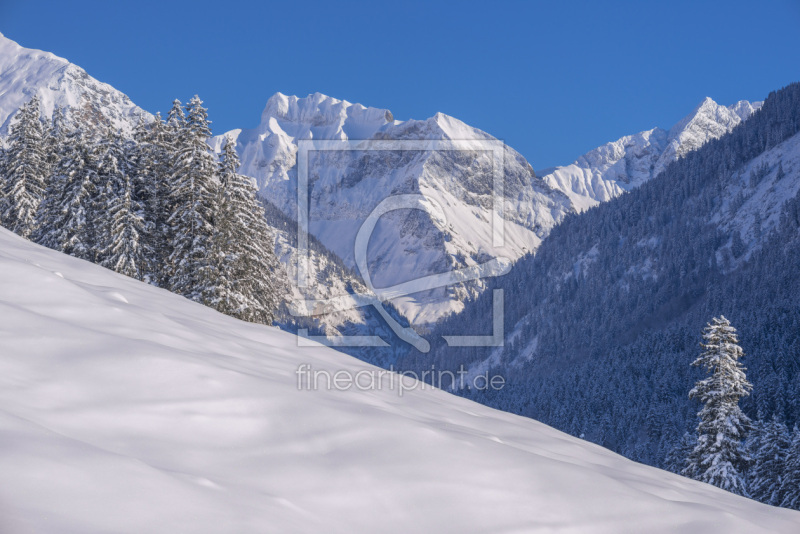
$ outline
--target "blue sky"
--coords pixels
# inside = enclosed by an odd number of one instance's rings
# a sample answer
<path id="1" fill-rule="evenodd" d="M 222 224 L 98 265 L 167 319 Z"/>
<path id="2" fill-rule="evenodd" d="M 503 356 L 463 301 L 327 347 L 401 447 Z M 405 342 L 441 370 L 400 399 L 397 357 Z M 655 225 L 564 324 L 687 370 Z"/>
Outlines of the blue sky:
<path id="1" fill-rule="evenodd" d="M 726 1 L 696 1 L 408 2 L 251 2 L 163 1 L 0 0 L 0 31 L 24 46 L 51 51 L 85 68 L 91 75 L 116 87 L 149 111 L 167 111 L 174 97 L 185 101 L 197 92 L 207 104 L 215 133 L 256 125 L 267 98 L 276 91 L 303 96 L 316 91 L 366 105 L 391 109 L 397 119 L 426 118 L 440 110 L 495 135 L 517 149 L 538 169 L 567 162 L 601 143 L 654 126 L 669 127 L 708 95 L 723 104 L 764 98 L 770 91 L 800 79 L 800 0 Z"/>

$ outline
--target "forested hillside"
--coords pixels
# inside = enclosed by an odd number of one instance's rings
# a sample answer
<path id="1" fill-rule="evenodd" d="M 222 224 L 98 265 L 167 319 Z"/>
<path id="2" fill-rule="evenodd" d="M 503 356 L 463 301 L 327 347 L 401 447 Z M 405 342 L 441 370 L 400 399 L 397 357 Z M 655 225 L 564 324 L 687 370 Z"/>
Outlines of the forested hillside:
<path id="1" fill-rule="evenodd" d="M 701 328 L 713 317 L 724 313 L 739 330 L 745 365 L 754 392 L 741 403 L 745 412 L 756 421 L 777 416 L 791 428 L 800 421 L 800 196 L 800 83 L 770 94 L 761 111 L 728 134 L 668 166 L 664 173 L 631 193 L 567 219 L 553 231 L 536 254 L 521 259 L 507 276 L 493 281 L 492 287 L 505 289 L 506 346 L 499 348 L 448 348 L 438 335 L 430 355 L 409 352 L 398 361 L 403 369 L 470 367 L 473 373 L 487 368 L 504 375 L 508 383 L 502 390 L 482 392 L 462 390 L 462 394 L 492 406 L 534 418 L 607 447 L 639 461 L 663 467 L 668 451 L 696 424 L 697 404 L 686 397 L 699 372 L 689 367 L 698 353 Z M 436 333 L 491 333 L 492 298 L 488 291 L 462 313 L 443 323 Z"/>

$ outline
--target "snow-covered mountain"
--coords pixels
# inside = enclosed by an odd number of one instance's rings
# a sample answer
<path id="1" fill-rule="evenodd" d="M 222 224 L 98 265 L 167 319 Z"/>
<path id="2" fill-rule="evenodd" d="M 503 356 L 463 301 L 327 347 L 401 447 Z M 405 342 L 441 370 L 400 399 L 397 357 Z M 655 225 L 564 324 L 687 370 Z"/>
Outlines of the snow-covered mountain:
<path id="1" fill-rule="evenodd" d="M 409 209 L 390 212 L 381 218 L 369 242 L 368 265 L 374 286 L 380 288 L 459 268 L 474 267 L 496 257 L 514 259 L 537 249 L 543 238 L 566 214 L 612 198 L 650 178 L 668 163 L 711 138 L 717 137 L 751 114 L 760 105 L 743 102 L 725 109 L 709 99 L 668 132 L 656 129 L 625 138 L 596 149 L 574 163 L 538 178 L 526 160 L 509 146 L 503 149 L 505 177 L 504 185 L 505 245 L 495 248 L 492 238 L 492 155 L 477 145 L 473 151 L 428 151 L 316 152 L 310 159 L 310 231 L 331 254 L 321 249 L 311 251 L 310 288 L 291 287 L 291 299 L 325 299 L 366 288 L 356 273 L 333 268 L 336 255 L 351 269 L 355 270 L 354 242 L 358 230 L 380 200 L 403 193 L 422 194 L 438 214 Z M 494 141 L 493 137 L 442 113 L 425 120 L 396 121 L 389 110 L 366 107 L 318 94 L 300 98 L 277 94 L 268 100 L 257 129 L 235 130 L 213 139 L 212 144 L 218 150 L 226 137 L 235 140 L 242 162 L 241 172 L 257 179 L 263 195 L 292 220 L 296 220 L 298 142 L 302 140 L 361 140 L 384 141 L 453 140 Z M 5 134 L 14 111 L 35 93 L 42 99 L 44 116 L 49 116 L 56 105 L 72 108 L 87 123 L 129 131 L 140 116 L 150 117 L 124 94 L 86 74 L 84 70 L 50 53 L 27 49 L 0 35 L 0 138 Z M 464 302 L 484 290 L 484 281 L 477 280 L 394 298 L 391 303 L 416 325 L 431 323 L 463 308 Z M 278 228 L 278 253 L 290 274 L 296 273 L 298 256 L 294 238 Z M 318 320 L 316 324 L 333 336 L 340 325 L 365 323 L 364 314 L 354 310 Z"/>
<path id="2" fill-rule="evenodd" d="M 492 155 L 480 141 L 496 141 L 492 136 L 441 113 L 425 120 L 396 121 L 389 110 L 366 107 L 316 93 L 303 99 L 278 93 L 268 100 L 257 129 L 234 130 L 216 138 L 212 146 L 219 149 L 226 138 L 234 140 L 242 162 L 241 173 L 255 177 L 263 196 L 292 217 L 296 217 L 298 143 L 302 140 L 327 140 L 418 141 L 423 140 L 478 141 L 467 150 L 397 150 L 312 152 L 309 157 L 310 232 L 351 267 L 355 267 L 354 246 L 357 231 L 380 202 L 393 195 L 422 194 L 433 205 L 441 207 L 443 218 L 421 210 L 402 210 L 389 213 L 380 220 L 370 240 L 368 263 L 375 287 L 384 287 L 453 269 L 476 266 L 490 258 L 502 257 L 514 260 L 536 248 L 554 225 L 573 209 L 568 198 L 538 178 L 526 160 L 511 148 L 503 147 L 505 234 L 505 246 L 495 247 L 492 240 Z M 467 296 L 475 296 L 483 286 L 480 281 L 469 285 L 437 289 L 392 300 L 414 324 L 432 322 L 453 311 L 460 311 Z"/>
<path id="3" fill-rule="evenodd" d="M 9 123 L 18 109 L 35 95 L 40 97 L 43 117 L 51 117 L 55 106 L 72 109 L 79 119 L 97 128 L 105 127 L 129 132 L 142 116 L 150 119 L 150 114 L 137 106 L 124 94 L 114 88 L 91 77 L 81 68 L 51 53 L 25 48 L 0 34 L 0 137 L 7 135 Z"/>
<path id="4" fill-rule="evenodd" d="M 5 534 L 183 533 L 330 532 L 449 532 L 482 533 L 543 532 L 619 533 L 704 531 L 749 534 L 797 533 L 800 513 L 762 505 L 709 486 L 641 465 L 536 422 L 487 408 L 431 388 L 401 392 L 391 388 L 389 374 L 324 347 L 299 348 L 296 337 L 273 328 L 240 322 L 182 298 L 80 260 L 37 246 L 0 228 L 0 467 L 5 482 L 0 486 L 0 530 Z M 381 380 L 382 389 L 318 390 L 298 389 L 298 368 L 302 363 L 317 371 L 342 372 Z"/>
<path id="5" fill-rule="evenodd" d="M 711 223 L 717 226 L 722 234 L 732 236 L 718 254 L 718 261 L 725 263 L 726 258 L 732 264 L 726 266 L 726 270 L 735 268 L 736 264 L 746 260 L 763 245 L 764 238 L 779 225 L 781 214 L 787 201 L 796 198 L 800 191 L 800 133 L 771 148 L 755 158 L 733 175 L 724 188 L 718 193 L 719 203 L 711 213 Z M 735 250 L 738 245 L 734 245 L 734 234 L 739 235 L 741 250 Z"/>
<path id="6" fill-rule="evenodd" d="M 720 137 L 748 118 L 761 107 L 762 102 L 740 101 L 729 107 L 719 105 L 710 98 L 706 98 L 689 114 L 668 130 L 655 128 L 624 137 L 599 147 L 583 155 L 570 165 L 555 168 L 542 173 L 542 180 L 567 194 L 577 210 L 581 211 L 617 196 L 638 186 L 662 172 L 667 165 L 709 141 Z"/>

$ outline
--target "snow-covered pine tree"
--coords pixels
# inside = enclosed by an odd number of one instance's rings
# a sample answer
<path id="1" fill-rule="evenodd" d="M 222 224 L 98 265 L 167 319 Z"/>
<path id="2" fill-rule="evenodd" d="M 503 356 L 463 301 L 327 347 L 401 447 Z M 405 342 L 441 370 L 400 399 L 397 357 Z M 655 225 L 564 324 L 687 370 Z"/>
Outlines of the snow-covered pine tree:
<path id="1" fill-rule="evenodd" d="M 795 426 L 792 433 L 791 442 L 786 459 L 781 485 L 780 498 L 780 506 L 797 510 L 800 510 L 800 428 Z"/>
<path id="2" fill-rule="evenodd" d="M 115 189 L 109 182 L 107 187 L 115 190 L 113 195 L 109 196 L 111 200 L 108 215 L 110 219 L 107 224 L 111 231 L 111 239 L 106 249 L 102 251 L 103 261 L 102 265 L 119 273 L 142 280 L 143 255 L 140 240 L 144 225 L 143 219 L 138 211 L 132 197 L 133 188 L 130 182 L 130 176 L 122 173 L 120 182 Z"/>
<path id="3" fill-rule="evenodd" d="M 177 131 L 173 146 L 175 160 L 172 171 L 169 199 L 172 211 L 169 218 L 171 254 L 168 259 L 169 289 L 188 298 L 213 307 L 218 299 L 216 262 L 212 256 L 212 252 L 218 183 L 216 161 L 207 142 L 211 133 L 206 112 L 199 97 L 195 95 L 186 106 L 186 118 Z M 178 120 L 179 115 L 173 106 L 168 123 L 171 129 Z"/>
<path id="4" fill-rule="evenodd" d="M 750 422 L 738 405 L 740 399 L 748 394 L 753 386 L 746 380 L 745 369 L 739 361 L 743 354 L 734 328 L 725 316 L 720 316 L 707 325 L 703 334 L 704 342 L 700 344 L 704 351 L 691 365 L 703 367 L 711 375 L 696 383 L 688 397 L 701 401 L 704 405 L 698 413 L 699 421 L 697 428 L 698 440 L 688 459 L 684 474 L 740 495 L 749 496 L 744 474 L 751 461 L 743 445 Z"/>
<path id="5" fill-rule="evenodd" d="M 166 127 L 158 112 L 154 121 L 148 124 L 142 118 L 134 131 L 136 171 L 133 181 L 134 197 L 141 204 L 144 224 L 140 242 L 143 252 L 143 264 L 141 268 L 143 279 L 153 285 L 164 286 L 163 266 L 169 254 L 167 249 L 168 235 L 167 229 L 168 205 L 166 201 L 169 191 L 167 184 L 170 168 Z"/>
<path id="6" fill-rule="evenodd" d="M 179 135 L 183 128 L 184 127 L 186 118 L 183 110 L 183 106 L 179 99 L 174 99 L 169 113 L 168 111 L 166 126 L 174 135 Z"/>
<path id="7" fill-rule="evenodd" d="M 98 262 L 105 267 L 134 278 L 142 279 L 143 250 L 140 244 L 140 237 L 143 231 L 144 224 L 141 214 L 142 209 L 140 204 L 134 197 L 132 178 L 136 170 L 131 160 L 132 142 L 124 140 L 120 134 L 115 134 L 105 142 L 102 151 L 102 156 L 98 164 L 99 183 L 103 183 L 97 203 L 103 214 L 99 221 L 98 238 L 96 246 Z"/>
<path id="8" fill-rule="evenodd" d="M 783 473 L 790 444 L 790 435 L 786 426 L 774 415 L 771 420 L 763 424 L 757 448 L 753 457 L 753 466 L 751 470 L 749 488 L 751 497 L 767 504 L 780 505 L 780 492 Z"/>
<path id="9" fill-rule="evenodd" d="M 29 102 L 20 108 L 11 127 L 5 159 L 5 170 L 6 178 L 3 189 L 0 193 L 0 217 L 4 226 L 24 237 L 29 237 L 35 228 L 37 210 L 43 196 L 48 176 L 47 160 L 44 144 L 44 130 L 40 115 L 39 96 L 34 96 Z"/>
<path id="10" fill-rule="evenodd" d="M 219 272 L 219 299 L 216 307 L 219 311 L 247 321 L 271 325 L 279 303 L 284 281 L 282 270 L 274 252 L 274 238 L 264 215 L 264 208 L 258 199 L 256 187 L 251 178 L 238 174 L 239 160 L 231 141 L 227 138 L 219 162 L 219 174 L 221 185 L 218 204 L 218 213 L 215 237 L 215 256 L 220 263 Z"/>
<path id="11" fill-rule="evenodd" d="M 94 252 L 97 230 L 97 211 L 94 204 L 97 193 L 97 164 L 93 148 L 89 144 L 80 128 L 74 128 L 67 136 L 63 149 L 63 153 L 56 168 L 54 179 L 63 181 L 63 193 L 57 209 L 47 223 L 48 229 L 47 238 L 41 244 L 79 258 L 94 261 Z"/>
<path id="12" fill-rule="evenodd" d="M 56 174 L 56 169 L 64 151 L 64 144 L 66 140 L 66 121 L 65 114 L 62 108 L 57 106 L 54 110 L 51 125 L 45 132 L 44 143 L 48 174 L 44 191 L 36 215 L 35 230 L 30 234 L 30 239 L 40 244 L 46 241 L 47 234 L 50 230 L 49 222 L 57 216 L 63 194 L 64 177 Z"/>
<path id="13" fill-rule="evenodd" d="M 757 452 L 761 446 L 763 434 L 768 421 L 765 421 L 762 415 L 762 411 L 759 409 L 756 419 L 752 421 L 744 443 L 744 445 L 750 457 L 754 461 Z M 752 475 L 754 464 L 752 464 L 751 469 L 748 473 L 748 489 L 753 478 L 749 476 Z"/>
<path id="14" fill-rule="evenodd" d="M 177 174 L 179 161 L 178 155 L 182 148 L 185 139 L 184 132 L 186 118 L 181 101 L 175 98 L 162 129 L 163 139 L 162 147 L 165 156 L 162 178 L 162 184 L 164 191 L 161 197 L 164 224 L 162 228 L 163 250 L 164 254 L 159 275 L 159 286 L 170 289 L 174 271 L 171 261 L 173 242 L 175 238 L 170 218 L 176 210 L 175 197 L 173 191 Z"/>

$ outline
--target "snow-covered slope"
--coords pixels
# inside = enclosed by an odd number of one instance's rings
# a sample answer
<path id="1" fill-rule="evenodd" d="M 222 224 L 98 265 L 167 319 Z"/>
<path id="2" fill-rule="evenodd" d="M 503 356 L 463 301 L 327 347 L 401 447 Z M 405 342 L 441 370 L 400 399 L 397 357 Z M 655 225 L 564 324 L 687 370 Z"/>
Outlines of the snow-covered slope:
<path id="1" fill-rule="evenodd" d="M 641 465 L 530 420 L 495 411 L 434 389 L 400 392 L 389 389 L 389 376 L 382 377 L 383 390 L 318 391 L 298 390 L 296 369 L 303 363 L 317 370 L 357 372 L 378 370 L 326 348 L 299 349 L 295 337 L 272 328 L 243 323 L 158 289 L 32 244 L 0 229 L 0 473 L 0 530 L 5 534 L 40 533 L 184 533 L 343 532 L 524 532 L 625 533 L 658 532 L 795 533 L 800 527 L 799 513 L 765 506 L 702 484 Z"/>
<path id="2" fill-rule="evenodd" d="M 356 233 L 370 213 L 383 199 L 400 194 L 421 194 L 444 210 L 444 220 L 418 210 L 403 210 L 384 215 L 370 241 L 368 261 L 375 287 L 384 287 L 456 268 L 474 266 L 492 257 L 516 258 L 537 248 L 542 239 L 572 208 L 567 197 L 537 178 L 525 159 L 509 147 L 504 148 L 505 247 L 492 246 L 492 154 L 478 144 L 469 150 L 428 151 L 388 150 L 365 152 L 313 152 L 309 158 L 310 198 L 310 232 L 351 267 L 355 267 L 354 244 Z M 301 98 L 277 94 L 270 98 L 262 114 L 260 125 L 254 130 L 234 130 L 216 138 L 213 144 L 218 150 L 226 137 L 234 140 L 242 162 L 242 173 L 256 178 L 263 196 L 292 217 L 296 217 L 298 141 L 303 140 L 462 140 L 495 141 L 494 137 L 441 113 L 426 120 L 395 121 L 389 110 L 364 107 L 317 93 Z M 480 282 L 471 285 L 440 289 L 392 301 L 415 323 L 433 322 L 445 314 L 462 309 L 464 297 L 477 294 L 482 287 Z"/>
<path id="3" fill-rule="evenodd" d="M 719 105 L 710 98 L 706 98 L 689 114 L 667 131 L 660 128 L 656 128 L 621 138 L 597 148 L 583 155 L 570 165 L 555 168 L 542 174 L 542 178 L 549 184 L 567 194 L 574 204 L 575 208 L 581 211 L 617 196 L 638 186 L 662 172 L 667 165 L 711 140 L 721 137 L 761 107 L 761 102 L 751 103 L 743 100 L 729 107 Z"/>
<path id="4" fill-rule="evenodd" d="M 90 76 L 82 69 L 64 59 L 47 52 L 24 48 L 0 33 L 0 137 L 6 136 L 10 122 L 19 107 L 36 95 L 41 98 L 43 116 L 50 117 L 55 106 L 71 108 L 80 119 L 96 127 L 109 127 L 129 132 L 141 115 L 149 118 L 150 114 L 133 104 L 127 96 L 109 85 L 98 81 Z"/>
<path id="5" fill-rule="evenodd" d="M 720 202 L 712 214 L 711 222 L 719 227 L 720 231 L 724 234 L 738 233 L 742 244 L 741 257 L 736 257 L 739 253 L 726 254 L 733 246 L 732 239 L 727 242 L 725 246 L 718 254 L 718 260 L 723 263 L 726 256 L 731 264 L 725 270 L 736 267 L 737 262 L 748 259 L 752 253 L 763 245 L 764 238 L 778 225 L 784 204 L 795 197 L 800 191 L 800 134 L 797 134 L 765 152 L 752 160 L 735 174 L 718 194 Z"/>

